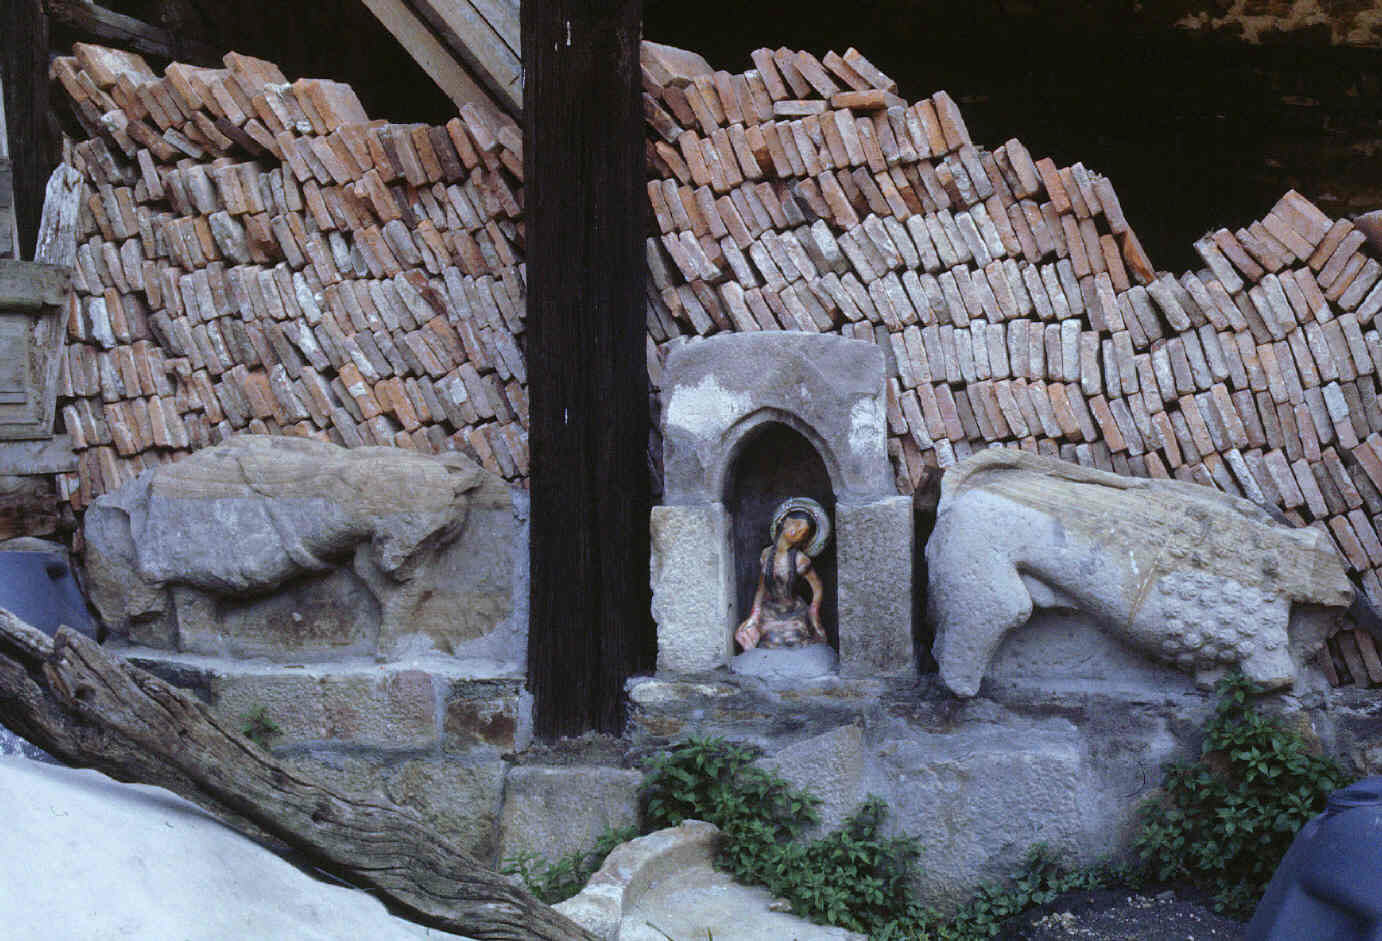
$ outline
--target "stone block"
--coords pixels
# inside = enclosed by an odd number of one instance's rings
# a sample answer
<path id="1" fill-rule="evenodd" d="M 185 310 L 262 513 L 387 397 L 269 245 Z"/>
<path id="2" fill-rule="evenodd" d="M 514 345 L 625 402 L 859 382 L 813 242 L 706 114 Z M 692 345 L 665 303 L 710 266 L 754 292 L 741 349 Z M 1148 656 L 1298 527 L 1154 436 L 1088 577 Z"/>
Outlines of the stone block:
<path id="1" fill-rule="evenodd" d="M 963 716 L 944 732 L 932 732 L 909 724 L 891 723 L 868 729 L 849 725 L 785 748 L 760 762 L 796 785 L 810 789 L 823 798 L 822 821 L 814 836 L 835 829 L 872 794 L 883 798 L 889 809 L 886 832 L 917 837 L 924 848 L 917 890 L 926 904 L 953 908 L 983 882 L 1011 877 L 1033 845 L 1043 843 L 1071 862 L 1090 862 L 1113 847 L 1119 828 L 1110 826 L 1102 802 L 1097 813 L 1090 811 L 1101 783 L 1088 772 L 1081 733 L 1071 722 L 1058 719 L 1032 721 L 1009 715 L 1002 724 Z"/>
<path id="2" fill-rule="evenodd" d="M 1324 691 L 1324 702 L 1307 713 L 1319 737 L 1324 739 L 1325 749 L 1338 757 L 1346 770 L 1361 776 L 1382 775 L 1382 712 L 1377 707 L 1377 691 L 1354 687 L 1343 687 Z"/>
<path id="3" fill-rule="evenodd" d="M 212 712 L 238 730 L 244 723 L 245 717 L 263 707 L 265 716 L 280 727 L 282 734 L 270 743 L 276 748 L 312 744 L 331 743 L 394 750 L 429 748 L 438 743 L 437 700 L 433 674 L 418 670 L 363 669 L 355 671 L 302 670 L 220 673 L 210 682 Z"/>
<path id="4" fill-rule="evenodd" d="M 634 825 L 639 821 L 637 793 L 643 777 L 640 772 L 605 766 L 519 766 L 510 768 L 505 784 L 500 830 L 500 860 L 527 852 L 552 861 L 571 852 L 587 850 L 606 829 Z"/>
<path id="5" fill-rule="evenodd" d="M 822 800 L 819 810 L 821 821 L 806 837 L 813 838 L 837 828 L 866 798 L 873 774 L 872 761 L 860 725 L 850 724 L 786 747 L 759 761 L 760 766 L 808 789 Z"/>
<path id="6" fill-rule="evenodd" d="M 818 643 L 796 648 L 753 648 L 737 655 L 731 660 L 730 671 L 735 674 L 758 677 L 771 687 L 792 689 L 809 682 L 833 676 L 838 671 L 839 657 L 829 644 Z"/>
<path id="7" fill-rule="evenodd" d="M 651 885 L 682 872 L 695 865 L 712 866 L 720 839 L 720 830 L 713 825 L 702 821 L 689 820 L 674 828 L 666 828 L 621 844 L 613 850 L 579 895 L 554 906 L 562 913 L 601 938 L 618 939 L 626 907 L 631 907 Z"/>
<path id="8" fill-rule="evenodd" d="M 463 761 L 454 758 L 420 757 L 401 758 L 385 754 L 356 752 L 346 755 L 316 752 L 309 755 L 283 755 L 280 760 L 327 786 L 358 794 L 374 794 L 417 811 L 430 828 L 456 842 L 459 846 L 486 865 L 496 865 L 498 824 L 503 799 L 506 762 L 494 757 Z"/>
<path id="9" fill-rule="evenodd" d="M 220 597 L 181 585 L 172 587 L 176 649 L 190 653 L 241 658 L 276 657 L 317 659 L 372 655 L 377 647 L 381 607 L 367 585 L 346 567 L 319 574 L 303 575 L 284 584 L 271 594 Z M 153 646 L 164 646 L 138 626 L 131 624 L 131 637 Z"/>
<path id="10" fill-rule="evenodd" d="M 1002 640 L 993 658 L 985 680 L 997 690 L 1027 691 L 1051 694 L 1104 692 L 1115 695 L 1153 695 L 1173 691 L 1188 692 L 1194 687 L 1191 678 L 1169 666 L 1147 658 L 1106 631 L 1086 615 L 1038 610 L 1023 629 L 1011 632 Z"/>
<path id="11" fill-rule="evenodd" d="M 836 335 L 789 332 L 723 334 L 674 348 L 663 371 L 664 433 L 664 484 L 667 503 L 699 503 L 721 499 L 725 473 L 739 443 L 764 422 L 785 420 L 815 445 L 829 470 L 837 499 L 861 501 L 896 494 L 887 454 L 884 402 L 884 355 L 877 345 Z"/>
<path id="12" fill-rule="evenodd" d="M 658 670 L 676 673 L 698 672 L 713 669 L 727 663 L 732 653 L 733 596 L 725 514 L 723 504 L 714 503 L 691 506 L 655 506 L 650 513 L 652 612 L 658 626 Z"/>
<path id="13" fill-rule="evenodd" d="M 465 519 L 465 526 L 455 541 L 435 556 L 415 580 L 416 589 L 402 592 L 389 576 L 369 578 L 387 608 L 379 626 L 379 655 L 384 658 L 399 658 L 420 650 L 433 649 L 456 655 L 479 655 L 522 662 L 526 654 L 526 619 L 521 626 L 513 624 L 515 557 L 527 555 L 526 535 L 520 538 L 520 527 L 506 486 L 489 487 L 473 495 Z"/>
<path id="14" fill-rule="evenodd" d="M 839 639 L 841 671 L 854 675 L 914 674 L 916 670 L 912 629 L 913 591 L 914 512 L 911 497 L 896 496 L 864 504 L 841 504 L 836 505 Z"/>
<path id="15" fill-rule="evenodd" d="M 1110 847 L 1105 820 L 1088 810 L 1093 784 L 1084 765 L 1082 735 L 1073 724 L 1058 719 L 1037 723 L 973 724 L 946 734 L 913 730 L 878 753 L 878 773 L 888 786 L 885 795 L 894 814 L 889 828 L 918 837 L 925 850 L 919 889 L 924 903 L 953 908 L 981 883 L 1011 877 L 1031 848 L 1040 843 L 1073 863 L 1088 863 Z"/>
<path id="16" fill-rule="evenodd" d="M 617 846 L 579 894 L 555 907 L 600 938 L 623 941 L 662 941 L 667 938 L 723 937 L 804 941 L 865 941 L 865 936 L 837 927 L 821 926 L 775 909 L 771 893 L 765 888 L 740 885 L 714 865 L 721 832 L 714 825 L 691 819 L 674 828 L 666 828 Z"/>
<path id="17" fill-rule="evenodd" d="M 478 747 L 494 748 L 506 752 L 522 751 L 530 744 L 532 737 L 532 696 L 526 693 L 521 680 L 461 680 L 450 684 L 443 706 L 442 725 L 443 747 L 448 754 L 462 752 Z"/>

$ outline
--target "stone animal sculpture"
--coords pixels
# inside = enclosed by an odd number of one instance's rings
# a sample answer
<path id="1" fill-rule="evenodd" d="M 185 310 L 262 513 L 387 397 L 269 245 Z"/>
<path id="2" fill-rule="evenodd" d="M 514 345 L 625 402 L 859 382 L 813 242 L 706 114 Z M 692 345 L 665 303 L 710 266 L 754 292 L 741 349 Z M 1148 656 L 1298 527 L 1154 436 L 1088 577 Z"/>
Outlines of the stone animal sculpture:
<path id="1" fill-rule="evenodd" d="M 87 568 L 93 600 L 114 637 L 156 647 L 242 656 L 348 653 L 398 656 L 413 642 L 450 652 L 489 631 L 510 613 L 513 541 L 516 531 L 511 496 L 504 482 L 456 452 L 435 457 L 399 448 L 373 447 L 350 449 L 306 438 L 242 435 L 149 471 L 92 504 L 86 515 Z"/>
<path id="2" fill-rule="evenodd" d="M 1292 685 L 1304 662 L 1320 650 L 1336 616 L 1351 604 L 1355 592 L 1339 556 L 1323 533 L 1281 525 L 1255 504 L 1187 482 L 1128 478 L 1018 451 L 995 449 L 981 452 L 944 472 L 936 526 L 926 548 L 929 576 L 928 602 L 936 629 L 934 651 L 944 685 L 957 696 L 974 697 L 998 645 L 1008 633 L 1026 623 L 1036 608 L 1076 610 L 1146 655 L 1192 674 L 1204 686 L 1234 666 L 1268 689 Z"/>

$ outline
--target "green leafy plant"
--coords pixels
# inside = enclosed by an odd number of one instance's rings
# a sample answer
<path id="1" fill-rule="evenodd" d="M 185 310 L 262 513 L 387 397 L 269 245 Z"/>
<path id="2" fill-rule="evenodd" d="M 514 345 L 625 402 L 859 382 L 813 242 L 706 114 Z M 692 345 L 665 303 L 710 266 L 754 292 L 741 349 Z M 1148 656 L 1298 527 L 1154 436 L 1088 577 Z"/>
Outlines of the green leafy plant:
<path id="1" fill-rule="evenodd" d="M 891 922 L 916 916 L 911 908 L 909 880 L 915 872 L 920 849 L 914 838 L 884 838 L 879 833 L 888 809 L 881 799 L 872 797 L 835 831 L 806 845 L 795 841 L 782 847 L 764 881 L 768 888 L 791 904 L 794 912 L 810 919 L 859 931 L 876 931 Z"/>
<path id="2" fill-rule="evenodd" d="M 547 862 L 535 854 L 526 852 L 507 858 L 500 870 L 502 874 L 519 876 L 529 890 L 543 902 L 550 905 L 572 897 L 581 890 L 589 879 L 600 867 L 610 852 L 620 844 L 637 836 L 636 827 L 629 826 L 621 828 L 606 828 L 590 849 L 567 854 L 554 862 Z"/>
<path id="3" fill-rule="evenodd" d="M 715 824 L 724 833 L 718 863 L 742 881 L 756 884 L 763 881 L 762 874 L 781 864 L 776 858 L 779 848 L 793 840 L 803 829 L 817 822 L 819 799 L 794 787 L 778 776 L 752 764 L 761 754 L 756 749 L 717 738 L 693 738 L 653 757 L 646 763 L 643 787 L 645 824 L 648 830 L 679 825 L 685 819 L 699 819 Z"/>
<path id="4" fill-rule="evenodd" d="M 819 821 L 817 796 L 795 788 L 780 777 L 752 764 L 760 755 L 755 749 L 716 738 L 694 738 L 650 759 L 644 784 L 646 821 L 650 828 L 678 825 L 685 818 L 707 820 L 724 833 L 718 863 L 742 882 L 763 885 L 790 903 L 794 914 L 857 931 L 880 931 L 888 922 L 920 913 L 910 899 L 908 884 L 915 871 L 920 848 L 913 839 L 880 836 L 887 809 L 881 800 L 872 797 L 836 831 L 811 843 L 799 839 L 803 829 Z"/>
<path id="5" fill-rule="evenodd" d="M 881 836 L 887 809 L 881 799 L 872 796 L 837 830 L 812 842 L 800 838 L 806 827 L 818 822 L 819 799 L 753 763 L 762 755 L 756 748 L 715 738 L 693 738 L 647 760 L 643 788 L 644 833 L 695 818 L 715 824 L 724 833 L 717 863 L 743 883 L 762 885 L 789 903 L 795 915 L 865 933 L 878 941 L 977 941 L 997 937 L 1007 919 L 1066 892 L 1123 883 L 1130 874 L 1106 866 L 1066 871 L 1044 847 L 1036 847 L 1011 885 L 986 885 L 956 914 L 946 917 L 917 903 L 909 888 L 917 870 L 920 848 L 913 838 Z M 589 851 L 570 854 L 551 864 L 529 853 L 507 859 L 501 872 L 519 875 L 533 893 L 549 904 L 574 896 L 617 844 L 634 836 L 633 828 L 607 831 Z"/>
<path id="6" fill-rule="evenodd" d="M 819 821 L 819 799 L 756 765 L 760 750 L 716 738 L 693 738 L 647 760 L 643 788 L 644 832 L 698 818 L 717 825 L 724 835 L 717 863 L 743 883 L 764 885 L 791 905 L 794 914 L 865 933 L 877 941 L 981 941 L 1000 936 L 1011 918 L 1071 891 L 1189 880 L 1213 889 L 1220 910 L 1239 917 L 1249 913 L 1300 826 L 1322 809 L 1326 795 L 1349 780 L 1334 762 L 1311 754 L 1305 743 L 1279 719 L 1258 713 L 1252 702 L 1261 690 L 1236 674 L 1221 682 L 1214 714 L 1206 726 L 1202 759 L 1168 767 L 1162 796 L 1142 807 L 1143 827 L 1136 842 L 1144 863 L 1136 867 L 1099 866 L 1069 870 L 1044 847 L 1035 847 L 1012 883 L 984 885 L 960 910 L 946 917 L 917 903 L 908 888 L 917 871 L 920 849 L 914 838 L 881 836 L 887 807 L 872 797 L 835 832 L 811 842 L 801 838 L 805 829 Z M 551 902 L 575 893 L 616 843 L 632 833 L 612 833 L 593 850 L 540 866 L 532 857 L 515 861 L 504 872 L 518 872 L 539 897 Z"/>
<path id="7" fill-rule="evenodd" d="M 267 713 L 267 708 L 261 704 L 248 711 L 241 716 L 241 734 L 262 748 L 268 750 L 272 741 L 283 734 L 282 729 Z"/>
<path id="8" fill-rule="evenodd" d="M 1162 796 L 1143 805 L 1142 827 L 1135 843 L 1151 878 L 1166 882 L 1190 880 L 1213 890 L 1217 909 L 1238 918 L 1249 915 L 1300 827 L 1323 810 L 1328 793 L 1350 782 L 1347 774 L 1331 759 L 1311 754 L 1305 742 L 1279 718 L 1259 712 L 1252 701 L 1263 691 L 1236 672 L 1220 682 L 1214 714 L 1206 726 L 1201 760 L 1167 766 Z"/>
<path id="9" fill-rule="evenodd" d="M 1046 904 L 1069 892 L 1089 891 L 1124 882 L 1125 872 L 1118 867 L 1101 865 L 1071 870 L 1064 868 L 1046 846 L 1039 844 L 1030 850 L 1022 869 L 1010 884 L 993 883 L 984 886 L 961 908 L 948 918 L 929 911 L 914 925 L 899 925 L 873 937 L 879 941 L 892 941 L 905 938 L 941 941 L 982 941 L 999 936 L 1006 924 L 1013 918 L 1032 908 Z"/>

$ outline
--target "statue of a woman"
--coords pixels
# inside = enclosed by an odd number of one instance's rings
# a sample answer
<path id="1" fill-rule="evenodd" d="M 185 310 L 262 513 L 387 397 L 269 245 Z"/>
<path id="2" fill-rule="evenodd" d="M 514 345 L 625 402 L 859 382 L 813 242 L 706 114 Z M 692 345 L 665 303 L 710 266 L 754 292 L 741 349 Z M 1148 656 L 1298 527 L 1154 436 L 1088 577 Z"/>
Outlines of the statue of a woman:
<path id="1" fill-rule="evenodd" d="M 758 583 L 751 612 L 735 632 L 735 639 L 744 650 L 756 648 L 800 647 L 828 641 L 819 616 L 824 591 L 821 580 L 812 567 L 812 557 L 821 551 L 829 538 L 829 519 L 821 505 L 806 498 L 793 498 L 780 505 L 775 513 L 772 528 L 773 544 L 764 549 L 760 558 Z M 800 590 L 803 583 L 810 589 L 810 601 L 803 598 Z"/>

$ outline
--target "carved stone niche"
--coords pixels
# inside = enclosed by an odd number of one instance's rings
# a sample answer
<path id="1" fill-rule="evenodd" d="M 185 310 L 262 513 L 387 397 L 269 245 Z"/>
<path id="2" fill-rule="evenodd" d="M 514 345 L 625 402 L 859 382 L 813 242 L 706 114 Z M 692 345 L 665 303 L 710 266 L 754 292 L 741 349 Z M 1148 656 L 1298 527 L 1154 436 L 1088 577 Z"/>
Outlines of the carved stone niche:
<path id="1" fill-rule="evenodd" d="M 897 494 L 886 450 L 884 353 L 873 344 L 832 335 L 776 332 L 717 336 L 679 346 L 668 356 L 663 379 L 664 504 L 653 508 L 651 519 L 653 614 L 657 623 L 659 672 L 687 673 L 715 669 L 734 656 L 733 628 L 747 615 L 773 508 L 785 497 L 810 496 L 833 515 L 833 543 L 814 561 L 825 585 L 824 622 L 845 674 L 899 674 L 915 671 L 911 622 L 913 527 L 911 499 Z"/>
<path id="2" fill-rule="evenodd" d="M 0 260 L 0 440 L 35 439 L 52 437 L 56 399 L 56 386 L 63 339 L 63 314 L 66 310 L 70 268 L 33 262 Z"/>

